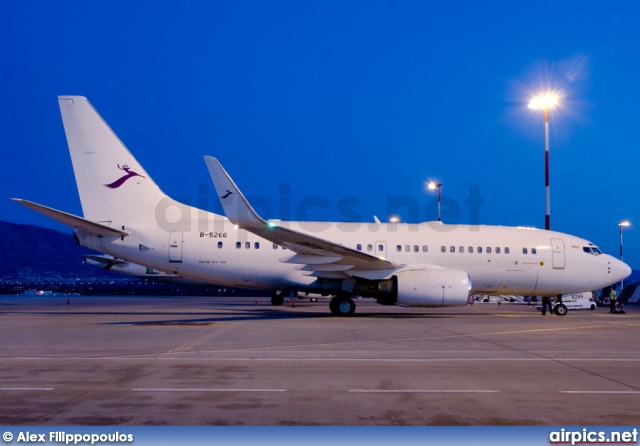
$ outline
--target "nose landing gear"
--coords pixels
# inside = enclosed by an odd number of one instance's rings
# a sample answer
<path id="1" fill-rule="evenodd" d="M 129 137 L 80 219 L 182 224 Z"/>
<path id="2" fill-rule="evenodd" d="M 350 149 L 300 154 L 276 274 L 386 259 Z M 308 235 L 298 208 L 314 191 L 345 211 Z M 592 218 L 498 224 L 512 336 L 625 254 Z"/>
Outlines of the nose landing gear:
<path id="1" fill-rule="evenodd" d="M 562 303 L 558 303 L 554 306 L 553 310 L 555 315 L 562 316 L 566 315 L 568 310 L 566 306 Z"/>

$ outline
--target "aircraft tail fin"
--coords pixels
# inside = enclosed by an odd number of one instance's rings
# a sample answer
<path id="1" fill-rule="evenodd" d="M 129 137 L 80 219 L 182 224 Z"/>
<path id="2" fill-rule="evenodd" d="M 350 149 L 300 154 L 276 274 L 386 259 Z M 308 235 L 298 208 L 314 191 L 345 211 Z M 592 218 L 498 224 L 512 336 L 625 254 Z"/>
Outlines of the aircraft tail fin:
<path id="1" fill-rule="evenodd" d="M 146 220 L 154 218 L 156 207 L 166 196 L 159 188 L 84 96 L 60 96 L 58 99 L 84 216 L 88 220 L 99 222 Z"/>

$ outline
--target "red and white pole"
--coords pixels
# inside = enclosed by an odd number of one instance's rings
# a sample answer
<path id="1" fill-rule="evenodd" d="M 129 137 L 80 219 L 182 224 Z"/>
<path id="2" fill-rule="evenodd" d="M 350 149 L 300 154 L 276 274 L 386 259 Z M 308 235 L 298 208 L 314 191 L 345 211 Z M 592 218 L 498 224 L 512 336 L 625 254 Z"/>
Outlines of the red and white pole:
<path id="1" fill-rule="evenodd" d="M 438 195 L 437 199 L 438 201 L 438 222 L 441 222 L 441 185 L 440 183 L 437 187 Z"/>
<path id="2" fill-rule="evenodd" d="M 624 227 L 626 222 L 621 222 L 620 224 L 619 222 L 620 234 L 620 260 L 623 261 L 623 225 Z M 621 280 L 620 285 L 620 293 L 621 295 L 624 287 L 624 280 Z"/>
<path id="3" fill-rule="evenodd" d="M 550 230 L 550 183 L 549 179 L 550 175 L 549 168 L 549 126 L 548 111 L 548 107 L 544 107 L 545 115 L 545 229 Z"/>

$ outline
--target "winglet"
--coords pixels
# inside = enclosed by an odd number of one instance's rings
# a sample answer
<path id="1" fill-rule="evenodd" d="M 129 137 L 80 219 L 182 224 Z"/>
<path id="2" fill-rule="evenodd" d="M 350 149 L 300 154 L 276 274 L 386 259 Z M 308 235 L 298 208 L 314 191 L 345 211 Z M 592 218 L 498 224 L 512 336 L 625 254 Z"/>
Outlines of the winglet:
<path id="1" fill-rule="evenodd" d="M 208 156 L 204 156 L 211 177 L 227 218 L 233 223 L 244 229 L 259 228 L 263 228 L 269 224 L 257 214 L 216 158 Z"/>

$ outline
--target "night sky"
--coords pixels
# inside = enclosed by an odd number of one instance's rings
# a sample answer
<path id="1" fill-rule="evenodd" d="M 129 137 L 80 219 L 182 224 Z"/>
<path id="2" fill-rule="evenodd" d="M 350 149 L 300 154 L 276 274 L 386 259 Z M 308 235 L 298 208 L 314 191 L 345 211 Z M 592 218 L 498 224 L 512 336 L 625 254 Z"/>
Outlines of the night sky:
<path id="1" fill-rule="evenodd" d="M 414 222 L 436 219 L 435 194 L 425 191 L 426 179 L 442 181 L 444 222 L 544 227 L 544 113 L 526 107 L 536 92 L 553 88 L 562 98 L 550 117 L 551 186 L 551 228 L 589 239 L 607 253 L 619 255 L 618 221 L 629 219 L 632 225 L 625 229 L 625 262 L 640 270 L 640 213 L 638 206 L 640 119 L 640 2 L 583 2 L 289 1 L 166 2 L 0 1 L 0 130 L 2 152 L 0 202 L 0 220 L 69 229 L 8 200 L 17 196 L 78 215 L 82 214 L 57 102 L 57 95 L 85 95 L 165 193 L 181 201 L 218 209 L 203 155 L 216 156 L 264 218 L 372 221 L 374 214 L 384 221 L 398 210 L 389 205 L 401 198 L 413 208 L 397 211 L 403 221 Z M 481 205 L 471 212 L 468 203 L 472 194 Z"/>

